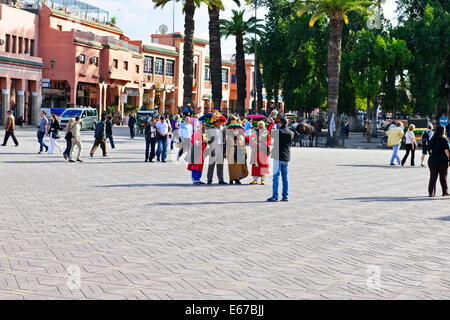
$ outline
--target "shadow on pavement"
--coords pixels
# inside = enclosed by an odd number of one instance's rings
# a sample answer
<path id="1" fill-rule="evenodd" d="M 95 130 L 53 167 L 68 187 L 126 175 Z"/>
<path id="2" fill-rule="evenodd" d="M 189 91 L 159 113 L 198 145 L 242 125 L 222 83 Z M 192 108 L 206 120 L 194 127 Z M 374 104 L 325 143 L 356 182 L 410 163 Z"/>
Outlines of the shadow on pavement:
<path id="1" fill-rule="evenodd" d="M 414 202 L 430 200 L 448 200 L 445 198 L 429 198 L 428 196 L 424 196 L 422 197 L 360 197 L 350 198 L 334 199 L 340 201 L 342 200 L 347 201 L 374 202 Z"/>
<path id="2" fill-rule="evenodd" d="M 217 205 L 236 204 L 255 204 L 264 203 L 267 201 L 241 201 L 243 202 L 235 201 L 228 201 L 226 202 L 167 202 L 157 203 L 147 204 L 147 206 L 186 206 L 207 205 Z"/>
<path id="3" fill-rule="evenodd" d="M 450 221 L 450 216 L 446 216 L 446 217 L 433 218 L 433 220 L 449 221 Z"/>
<path id="4" fill-rule="evenodd" d="M 211 185 L 203 184 L 205 185 L 195 185 L 191 183 L 187 183 L 183 184 L 178 183 L 169 184 L 171 183 L 163 183 L 161 184 L 131 184 L 113 185 L 109 185 L 97 186 L 95 187 L 102 188 L 119 188 L 132 187 L 130 188 L 137 187 L 190 187 L 194 188 L 203 187 L 222 187 L 226 185 L 213 184 Z M 241 186 L 245 186 L 244 184 Z"/>
<path id="5" fill-rule="evenodd" d="M 336 165 L 336 166 L 343 167 L 352 167 L 371 168 L 387 168 L 391 169 L 392 168 L 401 167 L 400 165 L 390 166 L 389 164 L 387 165 L 372 165 L 368 164 L 366 165 L 360 164 L 362 165 L 356 164 L 344 164 L 340 165 Z M 408 165 L 404 165 L 406 166 L 402 168 L 415 168 L 417 167 L 412 167 Z"/>

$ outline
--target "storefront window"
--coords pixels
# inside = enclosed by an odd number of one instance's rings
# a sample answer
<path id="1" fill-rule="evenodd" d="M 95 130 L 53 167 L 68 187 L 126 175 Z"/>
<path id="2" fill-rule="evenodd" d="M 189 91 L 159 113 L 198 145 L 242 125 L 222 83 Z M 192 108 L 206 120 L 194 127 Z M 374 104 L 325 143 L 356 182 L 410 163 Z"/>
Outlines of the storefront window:
<path id="1" fill-rule="evenodd" d="M 160 58 L 157 58 L 155 61 L 155 74 L 158 75 L 164 75 L 164 60 Z"/>

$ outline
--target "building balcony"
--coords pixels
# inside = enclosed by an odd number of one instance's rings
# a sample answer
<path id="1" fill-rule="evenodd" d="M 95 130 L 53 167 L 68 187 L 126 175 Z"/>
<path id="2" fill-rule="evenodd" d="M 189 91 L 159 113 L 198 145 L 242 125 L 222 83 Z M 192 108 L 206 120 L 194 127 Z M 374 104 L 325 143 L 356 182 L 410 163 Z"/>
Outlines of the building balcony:
<path id="1" fill-rule="evenodd" d="M 117 39 L 113 37 L 109 36 L 99 36 L 91 32 L 86 32 L 78 30 L 74 30 L 74 42 L 77 43 L 88 45 L 101 48 L 108 48 L 112 49 L 125 51 L 129 51 L 136 54 L 140 54 L 140 47 L 131 44 L 126 41 Z"/>
<path id="2" fill-rule="evenodd" d="M 31 56 L 28 54 L 19 54 L 3 52 L 0 52 L 0 63 L 6 63 L 17 64 L 32 67 L 44 67 L 42 58 L 40 57 Z"/>

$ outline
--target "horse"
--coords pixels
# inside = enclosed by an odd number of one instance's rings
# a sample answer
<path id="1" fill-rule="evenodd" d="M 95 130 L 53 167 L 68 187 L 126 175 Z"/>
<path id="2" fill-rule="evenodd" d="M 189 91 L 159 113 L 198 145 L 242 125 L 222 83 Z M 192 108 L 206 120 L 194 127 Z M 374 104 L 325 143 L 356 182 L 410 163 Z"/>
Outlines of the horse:
<path id="1" fill-rule="evenodd" d="M 309 146 L 313 148 L 313 142 L 316 137 L 317 131 L 316 127 L 307 123 L 299 123 L 297 127 L 297 133 L 301 136 L 303 136 L 307 141 L 309 138 Z M 303 143 L 304 139 L 301 139 L 300 144 L 300 146 L 304 146 Z"/>

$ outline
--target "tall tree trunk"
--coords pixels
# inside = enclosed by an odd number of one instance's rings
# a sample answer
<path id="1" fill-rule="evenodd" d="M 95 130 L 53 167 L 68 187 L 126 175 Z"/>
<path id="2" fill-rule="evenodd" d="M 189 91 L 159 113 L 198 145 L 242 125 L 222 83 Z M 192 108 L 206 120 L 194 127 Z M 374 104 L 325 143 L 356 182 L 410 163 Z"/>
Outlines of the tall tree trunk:
<path id="1" fill-rule="evenodd" d="M 243 36 L 239 34 L 236 38 L 236 67 L 237 89 L 237 106 L 239 114 L 243 116 L 245 113 L 245 104 L 247 88 L 246 87 L 246 83 L 247 79 L 246 79 L 245 56 L 243 44 Z"/>
<path id="2" fill-rule="evenodd" d="M 256 79 L 257 99 L 257 113 L 261 113 L 263 108 L 263 97 L 262 93 L 263 89 L 263 84 L 261 71 L 260 62 L 258 58 L 257 56 L 255 66 L 257 67 L 255 68 L 256 72 Z"/>
<path id="3" fill-rule="evenodd" d="M 340 12 L 330 16 L 330 33 L 328 45 L 328 64 L 327 68 L 328 72 L 328 118 L 330 122 L 334 113 L 335 129 L 333 133 L 329 132 L 327 143 L 327 147 L 335 147 L 339 145 L 337 134 L 338 124 L 338 116 L 337 111 L 339 92 L 339 81 L 341 57 L 342 33 L 343 19 Z"/>
<path id="4" fill-rule="evenodd" d="M 195 26 L 194 21 L 195 5 L 193 0 L 189 0 L 185 2 L 184 11 L 185 9 L 185 21 L 184 30 L 185 34 L 184 41 L 184 46 L 183 71 L 184 75 L 183 94 L 183 108 L 188 104 L 192 104 L 193 80 L 193 62 L 194 40 L 194 30 Z"/>
<path id="5" fill-rule="evenodd" d="M 212 90 L 212 97 L 214 108 L 220 112 L 221 111 L 222 93 L 222 63 L 221 50 L 220 27 L 219 20 L 220 10 L 215 6 L 211 7 L 213 8 L 208 9 L 209 13 L 209 35 L 210 57 L 210 67 Z"/>

